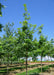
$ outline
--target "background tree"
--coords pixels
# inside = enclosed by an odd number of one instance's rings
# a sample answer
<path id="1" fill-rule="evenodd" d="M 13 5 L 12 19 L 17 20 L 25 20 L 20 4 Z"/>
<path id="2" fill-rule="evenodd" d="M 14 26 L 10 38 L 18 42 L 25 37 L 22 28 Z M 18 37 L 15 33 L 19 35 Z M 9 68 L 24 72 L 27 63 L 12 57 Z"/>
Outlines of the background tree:
<path id="1" fill-rule="evenodd" d="M 13 25 L 15 24 L 11 23 L 13 24 L 7 23 L 9 24 L 6 24 L 4 28 L 5 34 L 3 37 L 3 41 L 2 44 L 3 42 L 2 46 L 5 53 L 5 57 L 7 58 L 7 72 L 8 74 L 8 69 L 10 57 L 12 56 L 14 47 L 13 42 L 13 32 L 14 34 L 13 29 Z"/>
<path id="2" fill-rule="evenodd" d="M 38 50 L 37 51 L 41 57 L 41 73 L 42 71 L 42 57 L 46 55 L 45 52 L 46 54 L 45 50 L 46 52 L 45 47 L 47 39 L 47 38 L 42 35 L 40 35 L 39 42 Z"/>
<path id="3" fill-rule="evenodd" d="M 41 26 L 38 28 L 36 28 L 36 25 L 31 25 L 33 24 L 28 23 L 28 21 L 30 18 L 29 14 L 27 10 L 26 4 L 24 4 L 24 8 L 25 12 L 23 15 L 24 17 L 24 21 L 19 23 L 23 25 L 22 26 L 21 28 L 18 28 L 17 36 L 19 41 L 17 42 L 19 42 L 18 46 L 20 44 L 21 45 L 20 50 L 21 55 L 22 53 L 22 57 L 26 57 L 26 75 L 27 75 L 27 59 L 29 55 L 29 51 L 30 52 L 34 49 L 33 40 L 33 35 L 36 30 L 39 30 L 40 33 L 40 28 L 43 26 Z M 19 50 L 19 49 L 18 48 L 18 50 Z"/>
<path id="4" fill-rule="evenodd" d="M 0 65 L 1 65 L 4 54 L 5 54 L 3 49 L 2 46 L 2 38 L 0 38 Z"/>
<path id="5" fill-rule="evenodd" d="M 35 61 L 36 61 L 37 58 L 36 58 L 38 55 L 37 51 L 38 47 L 38 42 L 36 38 L 33 40 L 33 44 L 34 48 L 33 46 L 32 56 L 32 60 Z"/>

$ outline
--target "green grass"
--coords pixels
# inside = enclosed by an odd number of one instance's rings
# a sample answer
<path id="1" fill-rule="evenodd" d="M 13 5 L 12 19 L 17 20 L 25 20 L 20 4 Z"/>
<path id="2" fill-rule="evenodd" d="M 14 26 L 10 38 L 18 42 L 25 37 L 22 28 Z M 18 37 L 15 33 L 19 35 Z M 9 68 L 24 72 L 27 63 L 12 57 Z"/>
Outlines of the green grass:
<path id="1" fill-rule="evenodd" d="M 31 73 L 38 72 L 39 74 L 39 70 L 37 69 L 32 70 L 28 71 L 28 75 Z M 26 75 L 26 72 L 21 72 L 23 73 L 15 74 L 18 75 Z"/>
<path id="2" fill-rule="evenodd" d="M 37 68 L 37 69 L 30 70 L 28 71 L 28 75 L 32 73 L 40 73 L 41 72 L 41 68 Z M 15 74 L 18 75 L 26 75 L 26 72 L 21 72 L 23 73 Z M 47 66 L 48 67 L 44 67 L 43 68 L 45 72 L 47 68 L 49 67 Z M 45 70 L 44 68 L 45 68 L 46 68 Z"/>
<path id="3" fill-rule="evenodd" d="M 20 66 L 22 67 L 17 67 L 9 68 L 8 71 L 13 71 L 18 69 L 23 70 L 27 67 L 25 66 Z M 2 73 L 7 72 L 7 68 L 6 67 L 4 68 L 3 66 L 3 70 L 1 67 L 0 73 Z M 37 66 L 41 64 L 35 64 L 33 65 L 28 65 L 28 68 L 38 67 Z"/>
<path id="4" fill-rule="evenodd" d="M 35 73 L 40 73 L 41 72 L 41 68 L 35 68 L 37 69 L 30 70 L 28 71 L 28 75 L 32 74 Z M 42 71 L 45 72 L 46 71 L 51 67 L 52 67 L 52 65 L 47 66 L 43 67 L 42 66 Z M 26 72 L 24 72 L 16 74 L 17 75 L 26 75 Z M 53 68 L 54 66 L 53 64 Z M 36 74 L 34 74 L 34 75 L 35 75 Z"/>

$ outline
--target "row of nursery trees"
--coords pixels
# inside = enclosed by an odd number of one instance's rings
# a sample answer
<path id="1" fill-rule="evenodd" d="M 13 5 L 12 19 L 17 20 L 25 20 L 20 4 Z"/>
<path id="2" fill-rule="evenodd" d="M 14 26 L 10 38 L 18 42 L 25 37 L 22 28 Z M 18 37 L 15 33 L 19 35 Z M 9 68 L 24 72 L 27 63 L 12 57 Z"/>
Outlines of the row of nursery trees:
<path id="1" fill-rule="evenodd" d="M 24 19 L 24 21 L 19 23 L 22 25 L 21 28 L 17 28 L 16 32 L 14 29 L 14 23 L 10 24 L 11 23 L 6 24 L 3 29 L 5 33 L 6 34 L 2 36 L 4 37 L 0 37 L 0 64 L 2 60 L 3 61 L 7 61 L 8 63 L 7 64 L 9 67 L 9 62 L 10 60 L 12 64 L 13 61 L 19 61 L 20 58 L 25 57 L 26 59 L 26 75 L 27 75 L 27 61 L 28 57 L 31 57 L 36 58 L 39 54 L 41 57 L 41 67 L 42 65 L 42 57 L 47 55 L 48 56 L 54 57 L 53 53 L 54 55 L 54 45 L 53 44 L 54 42 L 52 38 L 49 42 L 47 39 L 47 35 L 46 38 L 42 33 L 42 31 L 43 25 L 42 25 L 37 28 L 37 27 L 36 23 L 35 25 L 33 25 L 29 23 L 28 22 L 30 18 L 30 15 L 27 10 L 26 4 L 24 4 L 24 8 L 25 12 L 23 15 Z M 39 40 L 36 39 L 38 38 L 33 38 L 33 34 L 35 33 L 38 34 L 39 38 Z M 41 70 L 42 72 L 42 69 Z"/>

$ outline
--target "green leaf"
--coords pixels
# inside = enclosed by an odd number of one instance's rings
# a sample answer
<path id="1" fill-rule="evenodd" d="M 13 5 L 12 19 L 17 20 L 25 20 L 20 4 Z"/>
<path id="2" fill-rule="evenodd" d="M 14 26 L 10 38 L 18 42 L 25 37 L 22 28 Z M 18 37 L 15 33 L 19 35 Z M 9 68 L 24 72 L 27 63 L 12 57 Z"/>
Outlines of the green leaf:
<path id="1" fill-rule="evenodd" d="M 26 4 L 24 4 L 24 7 L 26 7 Z"/>

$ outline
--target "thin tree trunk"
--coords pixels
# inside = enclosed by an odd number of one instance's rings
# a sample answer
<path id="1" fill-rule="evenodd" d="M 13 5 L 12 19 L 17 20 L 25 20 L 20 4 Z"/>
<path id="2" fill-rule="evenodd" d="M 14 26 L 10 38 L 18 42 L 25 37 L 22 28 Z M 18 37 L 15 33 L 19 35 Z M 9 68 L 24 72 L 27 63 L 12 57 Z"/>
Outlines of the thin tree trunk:
<path id="1" fill-rule="evenodd" d="M 7 66 L 7 75 L 8 75 L 9 71 L 8 70 L 8 64 Z"/>
<path id="2" fill-rule="evenodd" d="M 11 59 L 11 66 L 12 64 L 12 57 Z"/>
<path id="3" fill-rule="evenodd" d="M 42 72 L 42 53 L 41 55 L 41 74 Z"/>
<path id="4" fill-rule="evenodd" d="M 1 58 L 0 60 L 0 66 L 1 64 Z"/>
<path id="5" fill-rule="evenodd" d="M 49 64 L 49 54 L 48 56 L 48 66 Z"/>
<path id="6" fill-rule="evenodd" d="M 52 56 L 51 58 L 51 63 L 52 61 Z M 52 62 L 51 64 L 53 64 Z"/>
<path id="7" fill-rule="evenodd" d="M 50 56 L 51 60 L 52 67 L 51 72 L 53 69 L 52 57 L 51 58 Z"/>
<path id="8" fill-rule="evenodd" d="M 53 63 L 52 58 L 51 56 L 52 67 L 53 69 Z"/>
<path id="9" fill-rule="evenodd" d="M 8 51 L 8 55 L 7 64 L 7 75 L 8 75 L 9 71 L 8 72 L 9 62 L 9 53 Z"/>
<path id="10" fill-rule="evenodd" d="M 49 55 L 48 57 L 48 62 L 49 60 Z"/>
<path id="11" fill-rule="evenodd" d="M 26 58 L 26 75 L 27 75 L 27 56 Z"/>
<path id="12" fill-rule="evenodd" d="M 11 66 L 12 64 L 12 54 L 11 56 Z"/>
<path id="13" fill-rule="evenodd" d="M 9 65 L 9 52 L 8 54 L 8 67 Z"/>
<path id="14" fill-rule="evenodd" d="M 18 55 L 17 56 L 17 64 L 19 64 L 20 59 Z"/>

